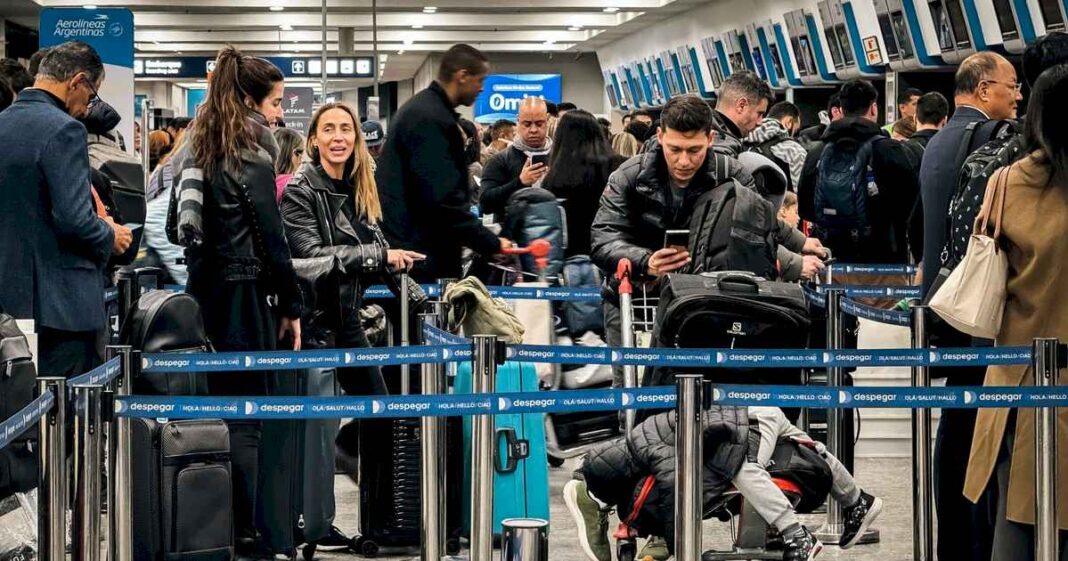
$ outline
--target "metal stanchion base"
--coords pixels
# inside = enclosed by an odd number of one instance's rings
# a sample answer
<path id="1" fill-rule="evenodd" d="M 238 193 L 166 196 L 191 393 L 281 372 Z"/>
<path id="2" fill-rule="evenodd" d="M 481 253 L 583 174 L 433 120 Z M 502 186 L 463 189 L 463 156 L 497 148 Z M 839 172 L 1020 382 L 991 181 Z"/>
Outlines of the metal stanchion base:
<path id="1" fill-rule="evenodd" d="M 781 561 L 783 557 L 783 551 L 772 551 L 740 548 L 732 551 L 705 551 L 701 557 L 701 561 Z"/>
<path id="2" fill-rule="evenodd" d="M 826 546 L 836 546 L 841 539 L 843 528 L 839 525 L 830 526 L 826 524 L 817 530 L 812 534 Z M 860 545 L 878 543 L 880 542 L 880 532 L 876 529 L 868 529 L 856 544 Z"/>

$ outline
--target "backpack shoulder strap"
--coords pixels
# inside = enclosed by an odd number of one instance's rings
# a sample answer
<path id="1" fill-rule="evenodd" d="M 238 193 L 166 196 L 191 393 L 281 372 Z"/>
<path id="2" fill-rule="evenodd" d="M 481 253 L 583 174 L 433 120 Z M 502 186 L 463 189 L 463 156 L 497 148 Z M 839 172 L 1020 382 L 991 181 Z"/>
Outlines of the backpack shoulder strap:
<path id="1" fill-rule="evenodd" d="M 962 168 L 965 161 L 972 151 L 971 148 L 976 133 L 976 129 L 985 122 L 976 121 L 968 124 L 961 139 L 958 149 L 956 161 L 956 168 L 958 171 Z"/>

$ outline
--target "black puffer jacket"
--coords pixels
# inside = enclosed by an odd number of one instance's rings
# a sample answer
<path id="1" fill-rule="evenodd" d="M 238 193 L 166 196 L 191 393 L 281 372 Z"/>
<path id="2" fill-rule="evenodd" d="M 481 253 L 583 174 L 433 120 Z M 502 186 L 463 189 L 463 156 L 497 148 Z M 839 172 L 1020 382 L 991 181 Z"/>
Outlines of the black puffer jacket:
<path id="1" fill-rule="evenodd" d="M 385 281 L 395 294 L 399 292 L 399 278 L 387 273 L 387 251 L 389 246 L 378 226 L 364 222 L 352 223 L 341 209 L 350 196 L 332 192 L 330 180 L 321 166 L 308 163 L 291 179 L 280 205 L 289 246 L 295 260 L 334 257 L 337 264 L 335 274 L 336 290 L 329 290 L 321 286 L 317 289 L 315 310 L 309 310 L 305 317 L 311 320 L 304 328 L 310 336 L 317 330 L 339 328 L 342 322 L 358 322 L 362 290 L 374 282 Z M 423 294 L 415 285 L 413 294 Z"/>
<path id="2" fill-rule="evenodd" d="M 696 200 L 704 193 L 729 180 L 735 180 L 745 187 L 754 187 L 754 180 L 737 160 L 710 150 L 704 164 L 684 191 L 684 201 L 676 213 L 670 215 L 671 190 L 662 147 L 653 139 L 652 149 L 627 160 L 610 176 L 592 227 L 592 261 L 605 273 L 606 283 L 605 297 L 616 301 L 614 273 L 618 263 L 623 257 L 631 260 L 636 278 L 640 279 L 648 269 L 648 259 L 655 251 L 663 247 L 665 230 L 688 229 Z M 797 230 L 779 221 L 776 242 L 792 251 L 800 251 L 806 238 Z"/>
<path id="3" fill-rule="evenodd" d="M 589 452 L 578 472 L 584 478 L 591 493 L 603 501 L 611 501 L 617 508 L 621 520 L 629 515 L 639 491 L 642 480 L 649 475 L 655 476 L 656 483 L 635 526 L 643 534 L 663 535 L 670 549 L 674 546 L 675 440 L 676 418 L 674 410 L 649 417 L 633 429 L 630 439 L 619 439 L 605 443 Z M 706 511 L 718 497 L 727 490 L 745 460 L 748 449 L 749 427 L 747 408 L 715 406 L 703 414 L 703 460 L 702 464 L 703 498 Z"/>

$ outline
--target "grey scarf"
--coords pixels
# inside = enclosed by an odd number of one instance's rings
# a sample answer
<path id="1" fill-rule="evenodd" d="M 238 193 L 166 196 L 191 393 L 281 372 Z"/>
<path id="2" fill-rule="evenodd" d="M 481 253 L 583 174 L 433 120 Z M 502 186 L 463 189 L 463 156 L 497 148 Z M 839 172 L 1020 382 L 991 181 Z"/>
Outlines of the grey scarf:
<path id="1" fill-rule="evenodd" d="M 546 155 L 550 153 L 552 148 L 552 138 L 546 138 L 544 146 L 540 148 L 532 148 L 526 145 L 522 139 L 517 136 L 513 141 L 512 148 L 519 151 L 529 157 L 537 155 Z M 533 184 L 532 187 L 541 187 L 543 180 L 539 180 Z"/>
<path id="2" fill-rule="evenodd" d="M 203 229 L 204 173 L 195 160 L 192 146 L 197 141 L 194 137 L 190 142 L 185 143 L 172 158 L 175 185 L 168 214 L 167 231 L 170 242 L 185 247 L 197 247 L 203 242 Z M 256 140 L 255 150 L 243 150 L 239 159 L 250 162 L 265 161 L 270 167 L 278 150 L 275 140 L 260 113 L 252 113 L 246 121 Z M 223 172 L 235 177 L 240 175 L 240 171 L 227 169 Z"/>

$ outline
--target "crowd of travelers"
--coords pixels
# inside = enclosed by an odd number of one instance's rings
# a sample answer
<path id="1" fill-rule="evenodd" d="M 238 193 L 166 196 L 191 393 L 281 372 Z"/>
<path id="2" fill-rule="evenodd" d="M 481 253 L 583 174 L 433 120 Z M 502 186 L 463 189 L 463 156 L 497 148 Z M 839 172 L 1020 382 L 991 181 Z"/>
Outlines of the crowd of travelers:
<path id="1" fill-rule="evenodd" d="M 1008 297 L 998 345 L 1029 345 L 1033 337 L 1068 337 L 1068 311 L 1055 280 L 1068 256 L 1068 138 L 1060 98 L 1068 93 L 1068 34 L 1052 33 L 1032 44 L 1022 58 L 1022 77 L 1007 59 L 992 51 L 971 55 L 957 69 L 953 98 L 906 88 L 897 99 L 900 118 L 881 127 L 879 91 L 867 80 L 848 80 L 835 92 L 818 124 L 805 128 L 800 107 L 777 99 L 768 84 L 752 71 L 730 74 L 711 103 L 695 95 L 677 95 L 657 111 L 639 110 L 624 115 L 620 127 L 571 103 L 525 98 L 514 119 L 483 123 L 459 117 L 457 108 L 473 105 L 492 61 L 473 47 L 457 44 L 444 53 L 434 82 L 403 104 L 384 126 L 342 103 L 322 103 L 311 118 L 306 137 L 285 126 L 283 73 L 269 61 L 226 48 L 219 52 L 206 99 L 195 117 L 172 119 L 153 132 L 136 129 L 131 152 L 118 132 L 119 114 L 98 95 L 106 73 L 97 52 L 76 40 L 42 51 L 28 69 L 12 59 L 0 62 L 0 216 L 0 306 L 8 315 L 35 320 L 40 375 L 72 377 L 100 364 L 108 324 L 102 295 L 120 266 L 158 265 L 200 303 L 209 338 L 218 352 L 371 347 L 361 316 L 365 287 L 384 283 L 399 294 L 404 281 L 414 302 L 426 301 L 417 284 L 462 276 L 514 246 L 514 200 L 535 189 L 559 201 L 567 235 L 564 258 L 603 279 L 603 336 L 609 345 L 621 346 L 621 314 L 614 272 L 622 258 L 634 264 L 634 282 L 651 286 L 670 273 L 709 271 L 735 262 L 752 263 L 756 273 L 789 282 L 815 279 L 831 255 L 844 262 L 917 264 L 924 293 L 935 291 L 952 237 L 950 208 L 967 157 L 995 142 L 1024 148 L 990 179 L 1005 184 L 997 238 L 1009 261 Z M 1034 413 L 1028 409 L 945 409 L 939 422 L 935 452 L 938 559 L 996 561 L 1029 559 L 1034 537 Z M 232 459 L 235 545 L 239 556 L 258 560 L 292 550 L 272 529 L 273 489 L 288 489 L 295 476 L 287 466 L 296 452 L 276 443 L 272 422 L 228 420 Z M 637 428 L 647 448 L 604 448 L 591 455 L 564 493 L 580 528 L 583 550 L 592 561 L 610 561 L 605 515 L 630 497 L 615 485 L 620 469 L 651 471 L 675 419 L 651 417 Z M 707 477 L 749 493 L 783 535 L 787 561 L 810 560 L 823 548 L 777 492 L 762 485 L 771 451 L 762 449 L 726 478 L 705 463 Z M 728 188 L 736 201 L 732 237 L 760 231 L 748 243 L 759 256 L 737 256 L 737 244 L 693 255 L 693 248 L 664 243 L 667 231 L 686 230 L 706 194 Z M 137 162 L 145 149 L 150 163 L 143 234 L 117 216 L 105 162 Z M 844 507 L 849 547 L 878 514 L 882 501 L 860 490 L 846 468 L 820 448 L 835 475 L 834 498 Z M 952 386 L 1032 385 L 1034 373 L 1022 365 L 934 370 Z M 289 382 L 273 373 L 209 376 L 210 393 L 221 396 L 287 395 Z M 384 395 L 393 391 L 379 367 L 341 368 L 338 382 L 348 395 Z M 800 432 L 776 410 L 752 408 L 735 423 L 757 423 L 778 437 Z M 337 442 L 340 466 L 356 461 L 355 431 L 342 429 Z M 992 344 L 947 333 L 946 346 Z M 320 544 L 346 544 L 351 539 L 335 527 Z M 673 545 L 673 527 L 664 519 L 662 544 Z M 839 282 L 900 283 L 899 276 Z M 1059 494 L 1060 513 L 1068 513 L 1068 493 Z M 1026 85 L 1026 115 L 1016 114 Z M 1061 489 L 1068 489 L 1068 468 L 1061 470 Z M 1059 447 L 1058 463 L 1068 463 L 1068 450 Z"/>

